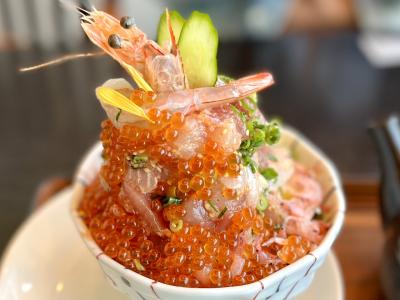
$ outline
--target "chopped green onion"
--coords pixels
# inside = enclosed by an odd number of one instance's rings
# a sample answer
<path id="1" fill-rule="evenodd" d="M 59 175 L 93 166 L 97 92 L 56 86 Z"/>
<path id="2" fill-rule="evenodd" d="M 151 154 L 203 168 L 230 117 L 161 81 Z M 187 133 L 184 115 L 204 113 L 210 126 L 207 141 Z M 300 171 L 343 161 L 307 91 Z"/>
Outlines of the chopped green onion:
<path id="1" fill-rule="evenodd" d="M 168 197 L 168 196 L 164 198 L 162 202 L 163 202 L 163 206 L 166 207 L 172 205 L 178 205 L 182 203 L 182 200 L 178 198 L 174 197 Z"/>
<path id="2" fill-rule="evenodd" d="M 275 169 L 271 168 L 265 168 L 267 169 L 260 170 L 260 174 L 267 180 L 270 181 L 276 181 L 278 174 Z"/>
<path id="3" fill-rule="evenodd" d="M 242 149 L 242 150 L 250 148 L 251 144 L 251 141 L 249 140 L 245 140 L 241 142 L 240 149 Z"/>
<path id="4" fill-rule="evenodd" d="M 240 102 L 241 106 L 247 111 L 250 116 L 254 114 L 255 110 L 255 108 L 251 106 L 250 105 L 246 100 L 248 99 L 241 99 Z"/>
<path id="5" fill-rule="evenodd" d="M 274 226 L 274 230 L 277 231 L 281 230 L 283 228 L 282 224 L 275 224 Z"/>
<path id="6" fill-rule="evenodd" d="M 259 120 L 255 120 L 254 122 L 253 120 L 253 127 L 256 128 L 260 129 L 265 130 L 265 129 L 267 126 L 267 125 L 260 123 Z"/>
<path id="7" fill-rule="evenodd" d="M 256 128 L 252 134 L 252 144 L 255 148 L 260 146 L 264 144 L 266 136 L 264 131 L 258 128 Z"/>
<path id="8" fill-rule="evenodd" d="M 218 212 L 218 210 L 215 204 L 212 200 L 208 200 L 208 202 L 212 209 L 216 212 Z"/>
<path id="9" fill-rule="evenodd" d="M 169 227 L 172 232 L 176 232 L 180 231 L 183 227 L 183 221 L 182 219 L 179 219 L 171 221 Z"/>
<path id="10" fill-rule="evenodd" d="M 238 108 L 233 105 L 230 105 L 231 110 L 240 118 L 242 122 L 246 122 L 246 115 L 245 113 L 240 111 Z"/>
<path id="11" fill-rule="evenodd" d="M 252 173 L 256 173 L 257 169 L 254 161 L 252 159 L 250 163 L 249 164 L 249 165 L 251 169 Z"/>
<path id="12" fill-rule="evenodd" d="M 227 207 L 225 206 L 221 211 L 218 216 L 218 218 L 222 218 L 227 211 Z"/>
<path id="13" fill-rule="evenodd" d="M 122 112 L 122 109 L 119 108 L 119 110 L 116 116 L 116 121 L 118 122 L 119 119 Z"/>
<path id="14" fill-rule="evenodd" d="M 134 261 L 135 266 L 138 271 L 145 271 L 145 268 L 144 267 L 138 259 L 134 259 L 133 261 Z"/>
<path id="15" fill-rule="evenodd" d="M 254 93 L 250 95 L 246 98 L 248 99 L 253 103 L 254 103 L 256 106 L 258 102 L 258 98 L 256 93 Z"/>
<path id="16" fill-rule="evenodd" d="M 219 78 L 222 82 L 226 83 L 229 83 L 235 80 L 234 79 L 234 78 L 224 75 L 220 75 L 222 74 L 218 75 L 218 80 Z"/>
<path id="17" fill-rule="evenodd" d="M 144 168 L 147 164 L 149 159 L 148 156 L 141 154 L 137 154 L 139 155 L 133 155 L 129 158 L 130 162 L 130 166 L 135 169 Z"/>
<path id="18" fill-rule="evenodd" d="M 254 121 L 252 120 L 250 120 L 246 122 L 246 127 L 249 132 L 250 135 L 254 130 Z"/>
<path id="19" fill-rule="evenodd" d="M 280 137 L 280 131 L 279 124 L 275 122 L 271 122 L 266 126 L 265 133 L 265 140 L 267 144 L 271 145 L 275 144 L 279 141 Z"/>
<path id="20" fill-rule="evenodd" d="M 269 204 L 268 198 L 264 195 L 262 194 L 260 198 L 260 200 L 256 207 L 256 208 L 260 214 L 264 213 L 264 212 L 267 208 Z"/>

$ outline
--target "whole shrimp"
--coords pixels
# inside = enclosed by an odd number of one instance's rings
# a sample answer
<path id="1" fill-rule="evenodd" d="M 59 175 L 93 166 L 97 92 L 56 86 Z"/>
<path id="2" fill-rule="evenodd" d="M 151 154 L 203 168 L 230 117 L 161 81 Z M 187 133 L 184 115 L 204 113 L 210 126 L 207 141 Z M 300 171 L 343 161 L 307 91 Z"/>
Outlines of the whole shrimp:
<path id="1" fill-rule="evenodd" d="M 126 69 L 127 65 L 134 68 L 143 74 L 144 78 L 150 85 L 156 94 L 156 101 L 152 107 L 174 111 L 181 111 L 186 113 L 238 100 L 273 85 L 273 79 L 270 73 L 261 73 L 245 77 L 227 84 L 214 87 L 205 87 L 188 90 L 177 45 L 172 31 L 170 21 L 167 13 L 167 21 L 172 44 L 171 49 L 164 49 L 151 40 L 147 39 L 146 35 L 135 26 L 122 26 L 123 22 L 104 12 L 95 10 L 82 17 L 82 26 L 91 41 L 115 59 Z M 133 115 L 132 122 L 138 121 Z"/>
<path id="2" fill-rule="evenodd" d="M 194 111 L 207 109 L 227 103 L 235 102 L 270 86 L 274 83 L 273 77 L 270 73 L 264 72 L 239 79 L 228 84 L 216 87 L 205 87 L 193 89 L 188 89 L 171 92 L 165 92 L 156 95 L 156 102 L 146 109 L 157 108 L 161 110 L 168 110 L 172 112 L 179 111 L 185 114 L 188 114 Z M 119 109 L 114 106 L 103 106 L 110 120 L 119 128 L 123 123 L 117 122 L 115 116 L 119 113 Z M 141 117 L 136 116 L 127 112 L 122 112 L 120 120 L 124 120 L 124 123 L 134 123 L 144 121 Z M 102 87 L 114 88 L 118 89 L 119 86 L 123 85 L 127 87 L 131 86 L 124 79 L 108 81 Z"/>

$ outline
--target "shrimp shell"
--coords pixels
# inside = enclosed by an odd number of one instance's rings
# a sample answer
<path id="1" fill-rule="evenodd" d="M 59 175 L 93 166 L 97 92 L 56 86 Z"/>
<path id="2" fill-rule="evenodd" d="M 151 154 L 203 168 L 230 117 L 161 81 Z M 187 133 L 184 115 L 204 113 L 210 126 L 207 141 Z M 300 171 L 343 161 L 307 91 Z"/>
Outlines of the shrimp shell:
<path id="1" fill-rule="evenodd" d="M 127 64 L 132 66 L 140 72 L 144 73 L 144 67 L 146 56 L 155 55 L 166 54 L 164 50 L 153 41 L 149 40 L 144 33 L 135 26 L 128 29 L 123 28 L 120 24 L 119 20 L 104 12 L 95 10 L 90 12 L 87 16 L 82 17 L 81 25 L 90 40 L 93 43 L 115 59 L 122 65 Z M 122 41 L 122 47 L 116 49 L 111 47 L 108 42 L 108 39 L 111 34 L 116 34 Z"/>
<path id="2" fill-rule="evenodd" d="M 182 90 L 170 93 L 162 93 L 157 96 L 155 106 L 161 110 L 166 109 L 173 111 L 180 111 L 187 113 L 196 110 L 201 110 L 226 103 L 229 103 L 246 97 L 254 93 L 271 86 L 274 82 L 272 75 L 269 73 L 265 72 L 245 77 L 222 86 L 212 87 L 206 87 Z"/>

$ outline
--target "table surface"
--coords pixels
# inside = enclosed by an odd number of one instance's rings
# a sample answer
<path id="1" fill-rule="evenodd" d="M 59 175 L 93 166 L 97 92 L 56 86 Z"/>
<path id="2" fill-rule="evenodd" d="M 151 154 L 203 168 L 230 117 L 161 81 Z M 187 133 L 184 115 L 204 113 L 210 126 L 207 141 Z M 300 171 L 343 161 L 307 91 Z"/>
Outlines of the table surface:
<path id="1" fill-rule="evenodd" d="M 383 251 L 384 239 L 384 234 L 381 225 L 378 205 L 379 201 L 378 193 L 378 186 L 374 183 L 346 183 L 345 189 L 347 200 L 347 211 L 344 226 L 342 231 L 334 245 L 334 249 L 338 257 L 343 272 L 345 285 L 346 299 L 353 300 L 353 299 L 372 300 L 384 299 L 379 277 L 381 256 Z"/>
<path id="2" fill-rule="evenodd" d="M 273 88 L 261 94 L 261 109 L 268 114 L 281 116 L 285 122 L 297 128 L 323 149 L 337 165 L 345 182 L 377 182 L 378 168 L 373 146 L 370 142 L 366 129 L 370 121 L 400 110 L 400 68 L 376 69 L 368 63 L 357 47 L 357 34 L 352 32 L 336 32 L 325 35 L 289 35 L 271 42 L 222 42 L 219 51 L 219 61 L 220 73 L 238 76 L 266 69 L 273 73 L 277 83 Z M 105 116 L 94 97 L 94 88 L 110 77 L 125 76 L 118 65 L 106 57 L 81 60 L 26 74 L 17 74 L 16 68 L 44 61 L 66 51 L 61 49 L 51 53 L 34 49 L 24 51 L 0 52 L 0 219 L 0 253 L 16 228 L 31 211 L 33 194 L 39 183 L 50 176 L 59 175 L 70 178 L 77 163 L 84 152 L 98 137 L 99 123 Z M 381 241 L 376 193 L 373 201 L 354 202 L 350 199 L 345 228 L 336 245 L 336 250 L 342 263 L 345 276 L 348 299 L 380 299 L 379 288 L 376 284 L 377 272 L 372 267 L 372 261 L 378 267 Z M 355 297 L 361 285 L 367 292 L 364 298 Z M 377 239 L 371 247 L 371 230 Z M 365 196 L 364 188 L 359 188 L 360 193 Z"/>

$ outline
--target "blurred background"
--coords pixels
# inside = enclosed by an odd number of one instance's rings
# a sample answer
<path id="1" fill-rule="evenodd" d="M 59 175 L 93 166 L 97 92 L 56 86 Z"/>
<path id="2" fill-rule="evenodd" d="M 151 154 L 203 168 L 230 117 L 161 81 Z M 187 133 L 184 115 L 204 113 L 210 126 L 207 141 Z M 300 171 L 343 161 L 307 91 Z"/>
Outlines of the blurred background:
<path id="1" fill-rule="evenodd" d="M 150 38 L 155 38 L 158 20 L 165 7 L 179 10 L 186 18 L 193 9 L 209 13 L 220 33 L 219 73 L 239 76 L 267 69 L 275 75 L 276 85 L 261 95 L 261 108 L 267 115 L 281 117 L 285 123 L 297 128 L 320 147 L 336 164 L 343 178 L 349 198 L 350 216 L 353 207 L 361 209 L 347 226 L 351 233 L 367 244 L 371 234 L 375 234 L 373 245 L 365 259 L 369 266 L 360 265 L 352 271 L 347 253 L 353 251 L 349 246 L 337 250 L 344 269 L 348 295 L 352 299 L 378 299 L 381 295 L 375 279 L 376 273 L 371 265 L 379 260 L 379 248 L 383 241 L 377 207 L 377 187 L 379 172 L 375 151 L 366 131 L 371 121 L 379 119 L 400 110 L 400 0 L 165 0 L 91 0 L 95 7 L 119 16 L 133 15 L 137 24 Z M 91 51 L 95 49 L 82 34 L 77 13 L 71 7 L 56 0 L 0 0 L 0 254 L 20 224 L 46 195 L 67 184 L 80 158 L 88 147 L 96 141 L 104 114 L 94 96 L 94 88 L 109 78 L 124 75 L 119 65 L 106 56 L 78 60 L 27 73 L 18 73 L 20 67 L 34 65 L 66 54 Z M 364 298 L 356 298 L 357 286 L 367 283 Z M 344 235 L 344 244 L 352 243 L 351 236 Z M 357 219 L 358 214 L 368 221 Z M 361 233 L 357 226 L 364 226 Z M 70 4 L 79 2 L 64 0 Z M 88 5 L 88 1 L 79 1 Z"/>

